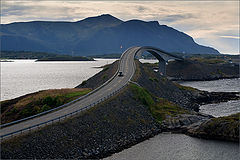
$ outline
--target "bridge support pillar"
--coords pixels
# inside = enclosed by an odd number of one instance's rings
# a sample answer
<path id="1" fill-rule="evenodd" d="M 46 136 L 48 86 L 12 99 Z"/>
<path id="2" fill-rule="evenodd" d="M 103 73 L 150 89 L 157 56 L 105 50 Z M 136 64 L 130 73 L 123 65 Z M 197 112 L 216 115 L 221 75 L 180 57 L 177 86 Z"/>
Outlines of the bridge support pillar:
<path id="1" fill-rule="evenodd" d="M 159 65 L 158 68 L 159 66 L 158 70 L 161 75 L 166 75 L 166 63 L 164 59 L 160 59 L 162 60 L 159 60 Z"/>

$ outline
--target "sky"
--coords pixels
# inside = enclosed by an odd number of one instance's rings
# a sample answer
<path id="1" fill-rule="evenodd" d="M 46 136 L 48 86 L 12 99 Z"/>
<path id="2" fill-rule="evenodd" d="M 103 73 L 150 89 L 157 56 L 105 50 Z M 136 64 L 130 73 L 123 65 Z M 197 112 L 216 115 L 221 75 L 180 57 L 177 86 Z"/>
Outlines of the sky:
<path id="1" fill-rule="evenodd" d="M 59 1 L 39 0 L 14 0 L 16 1 L 8 0 L 1 0 L 1 24 L 5 24 L 15 22 L 42 20 L 45 21 L 78 21 L 88 17 L 101 15 L 104 14 L 110 14 L 120 19 L 125 21 L 133 19 L 138 19 L 146 21 L 157 21 L 161 24 L 167 25 L 185 33 L 191 36 L 199 44 L 213 47 L 222 53 L 229 54 L 240 54 L 239 43 L 240 38 L 239 33 L 239 0 L 227 1 L 229 0 L 215 0 L 209 1 L 205 0 L 201 1 L 194 0 L 162 1 L 164 0 L 156 1 L 112 1 L 108 0 L 104 1 L 81 1 L 77 0 L 69 1 L 57 0 Z"/>

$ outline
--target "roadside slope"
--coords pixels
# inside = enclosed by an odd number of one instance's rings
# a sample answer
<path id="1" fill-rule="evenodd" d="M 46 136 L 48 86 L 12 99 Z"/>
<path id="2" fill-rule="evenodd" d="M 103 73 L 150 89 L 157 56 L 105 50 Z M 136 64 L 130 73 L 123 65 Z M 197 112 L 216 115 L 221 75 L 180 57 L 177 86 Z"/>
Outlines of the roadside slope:
<path id="1" fill-rule="evenodd" d="M 118 68 L 118 60 L 114 62 L 111 64 L 107 64 L 109 65 L 102 66 L 103 70 L 96 74 L 92 77 L 87 80 L 84 81 L 79 85 L 74 88 L 89 88 L 94 89 L 98 87 L 111 78 L 116 72 Z"/>

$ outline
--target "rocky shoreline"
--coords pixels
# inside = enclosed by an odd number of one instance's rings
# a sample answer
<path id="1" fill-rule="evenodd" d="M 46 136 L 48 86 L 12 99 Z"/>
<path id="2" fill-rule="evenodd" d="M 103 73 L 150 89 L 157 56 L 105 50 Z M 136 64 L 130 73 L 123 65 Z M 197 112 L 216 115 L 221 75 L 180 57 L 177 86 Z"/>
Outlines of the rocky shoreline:
<path id="1" fill-rule="evenodd" d="M 221 117 L 215 118 L 213 118 L 206 120 L 198 125 L 188 127 L 188 129 L 186 133 L 188 135 L 200 138 L 211 139 L 216 139 L 220 140 L 231 141 L 239 143 L 239 129 L 240 125 L 239 121 L 240 113 L 239 113 L 228 116 Z"/>
<path id="2" fill-rule="evenodd" d="M 203 91 L 197 96 L 196 100 L 196 104 L 197 103 L 200 105 L 208 104 L 212 103 L 216 103 L 225 102 L 232 100 L 239 100 L 240 94 L 239 92 L 209 92 Z"/>
<path id="3" fill-rule="evenodd" d="M 166 132 L 181 133 L 186 134 L 190 136 L 207 139 L 214 139 L 227 141 L 231 141 L 239 143 L 239 117 L 240 113 L 228 116 L 216 118 L 210 115 L 207 115 L 196 113 L 192 114 L 183 114 L 179 115 L 176 117 L 170 117 L 163 121 L 161 125 L 162 131 Z M 235 119 L 233 118 L 231 117 L 235 117 Z"/>

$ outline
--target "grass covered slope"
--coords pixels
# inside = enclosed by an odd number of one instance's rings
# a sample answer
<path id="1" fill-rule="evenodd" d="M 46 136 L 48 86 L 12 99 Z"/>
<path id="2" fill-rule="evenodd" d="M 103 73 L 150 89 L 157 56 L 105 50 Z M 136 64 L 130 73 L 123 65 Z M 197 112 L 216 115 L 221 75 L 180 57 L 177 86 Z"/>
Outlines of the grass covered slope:
<path id="1" fill-rule="evenodd" d="M 186 114 L 191 112 L 177 105 L 172 102 L 170 102 L 166 99 L 157 97 L 155 97 L 149 92 L 146 89 L 136 85 L 137 84 L 129 84 L 130 87 L 135 96 L 134 97 L 135 99 L 139 101 L 143 104 L 147 106 L 148 106 L 149 110 L 155 119 L 160 123 L 169 117 L 174 117 L 180 114 Z"/>
<path id="2" fill-rule="evenodd" d="M 136 61 L 137 67 L 136 73 L 134 77 L 134 81 L 141 85 L 142 87 L 146 89 L 152 94 L 156 97 L 163 98 L 176 104 L 187 109 L 199 111 L 198 110 L 199 105 L 195 102 L 195 95 L 193 94 L 197 94 L 200 92 L 199 91 L 190 87 L 184 87 L 167 79 L 166 77 L 162 76 L 157 72 L 153 72 L 153 64 L 142 64 L 138 61 Z"/>
<path id="3" fill-rule="evenodd" d="M 87 80 L 83 81 L 80 85 L 76 86 L 76 88 L 89 88 L 94 89 L 98 87 L 104 83 L 108 80 L 117 72 L 118 66 L 119 61 L 116 61 L 111 64 L 106 65 L 102 67 L 103 69 L 102 71 L 96 74 L 92 77 Z"/>
<path id="4" fill-rule="evenodd" d="M 55 108 L 69 102 L 90 92 L 92 90 L 90 89 L 50 89 L 52 90 L 47 90 L 41 91 L 23 96 L 21 97 L 10 100 L 2 101 L 1 104 L 1 124 L 7 123 L 24 118 L 43 112 L 53 108 Z"/>

